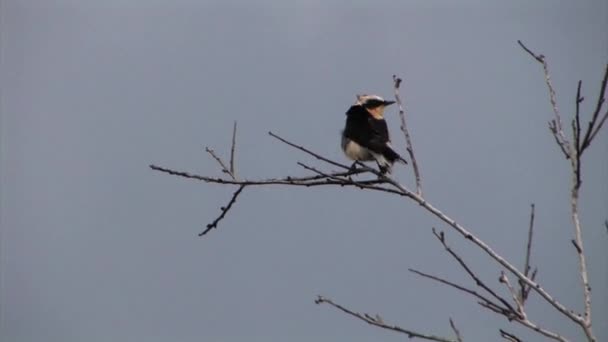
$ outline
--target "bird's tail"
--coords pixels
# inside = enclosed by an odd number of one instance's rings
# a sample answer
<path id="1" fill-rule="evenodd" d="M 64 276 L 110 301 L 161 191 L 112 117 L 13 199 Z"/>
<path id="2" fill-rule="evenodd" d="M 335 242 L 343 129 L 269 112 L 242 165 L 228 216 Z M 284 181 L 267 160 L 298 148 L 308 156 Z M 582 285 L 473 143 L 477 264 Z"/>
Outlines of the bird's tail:
<path id="1" fill-rule="evenodd" d="M 381 154 L 373 154 L 377 162 L 380 169 L 380 172 L 384 174 L 391 173 L 393 164 L 396 162 L 400 162 L 406 164 L 408 164 L 406 160 L 393 150 L 391 146 L 387 144 Z"/>
<path id="2" fill-rule="evenodd" d="M 383 156 L 392 164 L 396 162 L 401 162 L 405 164 L 408 164 L 408 162 L 396 152 L 395 152 L 391 146 L 387 144 L 383 152 Z"/>

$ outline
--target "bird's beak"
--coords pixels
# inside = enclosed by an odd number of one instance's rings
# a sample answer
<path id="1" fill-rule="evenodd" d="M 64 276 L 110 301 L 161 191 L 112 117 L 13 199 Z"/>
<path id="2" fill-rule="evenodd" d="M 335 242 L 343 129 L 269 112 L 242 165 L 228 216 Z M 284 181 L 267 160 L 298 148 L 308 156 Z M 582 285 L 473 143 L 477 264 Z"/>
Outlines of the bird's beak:
<path id="1" fill-rule="evenodd" d="M 388 106 L 395 103 L 395 101 L 384 101 L 384 106 Z"/>

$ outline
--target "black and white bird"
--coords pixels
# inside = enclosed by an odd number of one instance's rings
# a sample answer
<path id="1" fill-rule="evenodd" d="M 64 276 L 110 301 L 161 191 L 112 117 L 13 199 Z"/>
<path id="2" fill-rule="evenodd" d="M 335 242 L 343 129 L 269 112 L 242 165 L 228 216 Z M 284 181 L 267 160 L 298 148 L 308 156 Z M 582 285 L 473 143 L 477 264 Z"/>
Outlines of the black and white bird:
<path id="1" fill-rule="evenodd" d="M 357 102 L 349 108 L 346 114 L 347 117 L 345 127 L 342 133 L 341 146 L 346 156 L 350 159 L 356 161 L 376 161 L 379 167 L 381 173 L 390 173 L 394 163 L 398 161 L 407 164 L 407 161 L 398 154 L 391 146 L 388 128 L 384 116 L 385 107 L 395 103 L 394 101 L 386 101 L 382 97 L 375 95 L 357 95 Z"/>

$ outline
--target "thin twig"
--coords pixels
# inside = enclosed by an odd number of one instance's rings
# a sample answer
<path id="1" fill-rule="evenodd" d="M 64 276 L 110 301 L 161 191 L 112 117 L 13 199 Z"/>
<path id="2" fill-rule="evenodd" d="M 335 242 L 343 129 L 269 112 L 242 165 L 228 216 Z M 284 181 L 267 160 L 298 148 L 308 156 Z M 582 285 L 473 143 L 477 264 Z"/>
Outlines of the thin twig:
<path id="1" fill-rule="evenodd" d="M 300 146 L 290 142 L 283 138 L 269 131 L 268 134 L 273 137 L 286 144 L 304 152 L 318 159 L 335 166 L 342 168 L 342 169 L 349 170 L 350 168 L 349 166 L 336 162 L 322 156 L 307 149 L 302 146 Z"/>
<path id="2" fill-rule="evenodd" d="M 563 131 L 561 116 L 557 104 L 555 91 L 552 84 L 547 62 L 546 61 L 544 55 L 538 55 L 534 53 L 529 49 L 518 39 L 518 44 L 529 54 L 540 63 L 542 64 L 546 82 L 548 89 L 551 103 L 554 114 L 554 119 L 549 122 L 549 127 L 562 151 L 567 159 L 572 158 L 572 151 L 570 148 L 570 144 Z"/>
<path id="3" fill-rule="evenodd" d="M 457 342 L 451 339 L 434 335 L 422 333 L 399 327 L 399 326 L 387 324 L 379 315 L 372 316 L 368 314 L 355 312 L 336 303 L 329 299 L 319 295 L 315 302 L 317 304 L 327 304 L 349 315 L 365 322 L 371 325 L 385 329 L 405 334 L 410 338 L 416 338 L 433 341 L 446 342 Z"/>
<path id="4" fill-rule="evenodd" d="M 514 314 L 518 313 L 509 303 L 506 299 L 496 293 L 479 278 L 464 261 L 455 251 L 450 248 L 445 239 L 445 235 L 443 232 L 437 233 L 436 229 L 433 226 L 432 231 L 435 236 L 442 244 L 444 248 L 461 266 L 466 272 L 475 282 L 475 284 L 483 289 L 491 295 L 498 300 Z"/>
<path id="5" fill-rule="evenodd" d="M 501 329 L 499 329 L 500 335 L 505 339 L 510 342 L 523 342 L 522 340 L 515 335 L 507 332 L 505 330 Z"/>
<path id="6" fill-rule="evenodd" d="M 543 328 L 534 323 L 515 314 L 509 309 L 502 307 L 474 291 L 441 278 L 424 273 L 410 268 L 409 271 L 430 279 L 434 280 L 470 294 L 482 300 L 482 301 L 477 303 L 485 308 L 486 308 L 505 317 L 510 321 L 514 321 L 552 339 L 563 342 L 567 342 L 568 340 L 558 334 Z"/>
<path id="7" fill-rule="evenodd" d="M 233 177 L 233 179 L 236 179 L 235 166 L 235 153 L 236 141 L 237 125 L 237 121 L 234 121 L 232 139 L 231 149 L 230 160 L 230 172 Z"/>
<path id="8" fill-rule="evenodd" d="M 450 325 L 456 336 L 457 341 L 459 342 L 463 342 L 463 340 L 460 332 L 457 328 L 451 317 L 449 319 Z"/>
<path id="9" fill-rule="evenodd" d="M 575 117 L 572 121 L 572 127 L 574 142 L 574 147 L 570 150 L 572 150 L 575 156 L 573 159 L 574 164 L 573 166 L 576 177 L 576 187 L 580 187 L 582 182 L 581 177 L 581 157 L 584 150 L 581 149 L 580 134 L 581 134 L 580 125 L 580 105 L 583 101 L 583 98 L 581 96 L 581 90 L 582 82 L 583 81 L 579 80 L 577 88 L 575 112 Z"/>
<path id="10" fill-rule="evenodd" d="M 413 167 L 416 182 L 417 194 L 422 197 L 422 183 L 421 176 L 415 156 L 412 143 L 410 136 L 409 131 L 407 127 L 406 114 L 400 98 L 399 92 L 399 88 L 403 80 L 394 75 L 393 74 L 394 90 L 394 94 L 399 110 L 399 114 L 401 121 L 401 129 L 403 133 L 407 144 L 406 148 L 412 162 L 412 169 Z"/>
<path id="11" fill-rule="evenodd" d="M 509 318 L 513 316 L 511 309 L 503 307 L 499 304 L 495 302 L 474 290 L 468 288 L 445 279 L 440 277 L 425 273 L 421 271 L 414 269 L 410 268 L 407 270 L 422 277 L 430 279 L 451 287 L 471 295 L 479 299 L 480 300 L 479 304 L 495 312 L 505 316 Z"/>
<path id="12" fill-rule="evenodd" d="M 505 274 L 504 271 L 501 271 L 501 275 L 499 278 L 499 282 L 505 284 L 511 296 L 517 307 L 517 312 L 520 316 L 522 320 L 527 320 L 527 316 L 524 309 L 522 302 L 519 299 L 515 290 L 511 284 L 508 278 Z"/>
<path id="13" fill-rule="evenodd" d="M 230 175 L 234 180 L 234 177 L 232 173 L 226 166 L 220 157 L 218 156 L 217 155 L 214 150 L 208 147 L 205 147 L 206 152 L 212 156 L 218 163 L 222 169 L 222 172 L 227 174 Z"/>
<path id="14" fill-rule="evenodd" d="M 235 192 L 232 197 L 228 204 L 224 207 L 221 207 L 221 214 L 211 223 L 207 224 L 206 229 L 200 233 L 199 232 L 199 236 L 202 236 L 208 233 L 211 229 L 216 228 L 219 222 L 220 221 L 225 217 L 226 213 L 230 210 L 232 206 L 236 201 L 237 198 L 242 191 L 245 187 L 247 185 L 241 185 Z"/>
<path id="15" fill-rule="evenodd" d="M 530 266 L 530 258 L 532 246 L 533 230 L 534 226 L 535 210 L 535 205 L 533 202 L 531 205 L 531 210 L 530 217 L 528 234 L 526 250 L 524 268 L 524 274 L 527 278 L 530 274 L 531 267 Z M 518 280 L 520 287 L 519 299 L 520 299 L 522 306 L 524 305 L 529 293 L 529 288 L 522 280 Z"/>
<path id="16" fill-rule="evenodd" d="M 575 141 L 575 146 L 580 155 L 581 148 L 580 135 L 581 131 L 580 122 L 580 104 L 585 100 L 581 95 L 582 80 L 578 80 L 577 90 L 575 104 L 575 116 L 573 128 L 573 134 Z"/>
<path id="17" fill-rule="evenodd" d="M 545 336 L 554 340 L 562 342 L 569 342 L 569 340 L 557 333 L 548 330 L 534 323 L 527 319 L 523 320 L 517 318 L 513 321 L 515 321 L 520 324 Z"/>
<path id="18" fill-rule="evenodd" d="M 608 110 L 605 112 L 599 122 L 597 121 L 602 108 L 605 101 L 605 95 L 607 87 L 608 81 L 608 64 L 606 64 L 604 75 L 600 88 L 600 95 L 599 93 L 597 104 L 591 119 L 588 125 L 588 129 L 587 130 L 581 146 L 581 154 L 588 147 L 595 136 L 597 134 L 608 117 Z"/>

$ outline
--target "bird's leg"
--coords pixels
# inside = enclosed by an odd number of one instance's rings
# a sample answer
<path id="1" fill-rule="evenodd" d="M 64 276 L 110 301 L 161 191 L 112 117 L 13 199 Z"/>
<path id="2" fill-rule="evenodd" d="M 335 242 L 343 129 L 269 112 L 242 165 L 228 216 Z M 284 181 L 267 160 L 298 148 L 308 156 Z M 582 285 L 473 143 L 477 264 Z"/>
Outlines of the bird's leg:
<path id="1" fill-rule="evenodd" d="M 391 173 L 391 166 L 389 165 L 384 165 L 378 162 L 377 161 L 378 168 L 381 174 L 381 176 L 379 176 L 379 179 L 381 179 L 383 175 L 384 176 Z"/>
<path id="2" fill-rule="evenodd" d="M 357 165 L 358 161 L 354 161 L 354 163 L 350 166 L 349 171 L 350 172 L 356 171 L 357 167 Z"/>

